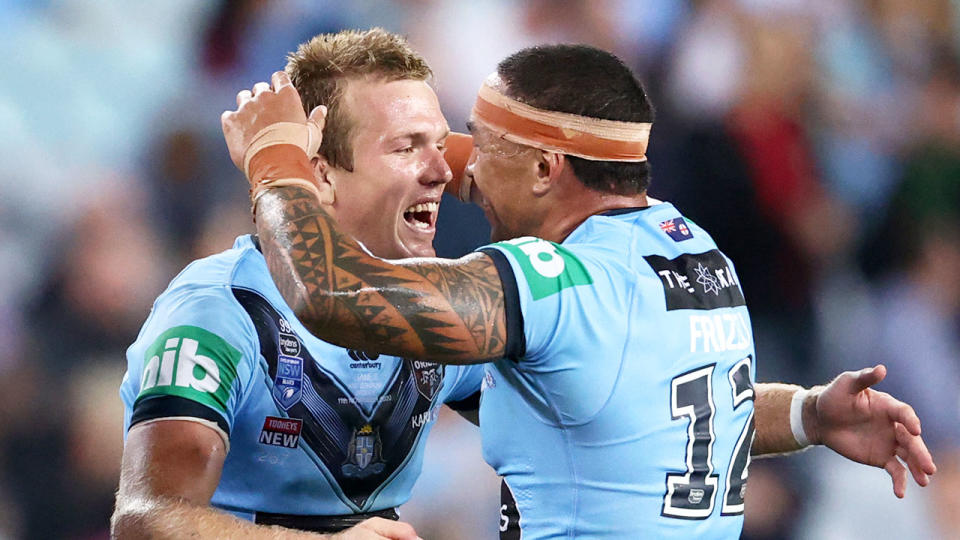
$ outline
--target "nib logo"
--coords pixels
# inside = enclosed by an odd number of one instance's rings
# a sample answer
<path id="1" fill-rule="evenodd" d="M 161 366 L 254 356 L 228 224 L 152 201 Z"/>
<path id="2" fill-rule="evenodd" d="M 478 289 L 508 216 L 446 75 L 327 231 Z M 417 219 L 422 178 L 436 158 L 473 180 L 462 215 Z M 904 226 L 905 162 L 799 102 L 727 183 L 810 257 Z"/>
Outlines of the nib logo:
<path id="1" fill-rule="evenodd" d="M 212 358 L 198 354 L 199 341 L 193 339 L 185 338 L 171 338 L 166 341 L 166 348 L 163 353 L 162 357 L 154 356 L 147 361 L 144 371 L 142 390 L 146 390 L 155 386 L 168 386 L 172 384 L 181 387 L 191 387 L 196 390 L 204 392 L 215 392 L 220 386 L 220 370 Z"/>
<path id="2" fill-rule="evenodd" d="M 179 396 L 210 405 L 224 412 L 231 385 L 237 374 L 236 370 L 242 354 L 217 335 L 198 327 L 180 325 L 165 332 L 157 338 L 145 354 L 140 396 L 167 395 Z"/>

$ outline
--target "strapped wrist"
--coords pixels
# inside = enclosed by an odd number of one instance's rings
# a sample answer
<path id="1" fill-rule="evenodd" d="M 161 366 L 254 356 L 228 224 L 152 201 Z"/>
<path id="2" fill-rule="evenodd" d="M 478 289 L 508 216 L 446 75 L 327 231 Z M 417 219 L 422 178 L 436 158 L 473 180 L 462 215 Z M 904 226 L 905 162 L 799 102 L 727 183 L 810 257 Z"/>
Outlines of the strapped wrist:
<path id="1" fill-rule="evenodd" d="M 305 153 L 298 146 L 287 144 L 279 144 L 263 148 L 249 160 L 249 169 L 248 178 L 251 183 L 250 195 L 252 204 L 251 211 L 255 215 L 258 201 L 267 190 L 273 188 L 296 185 L 314 193 L 318 200 L 322 199 L 318 188 L 314 181 L 313 171 Z"/>
<path id="2" fill-rule="evenodd" d="M 260 152 L 273 146 L 282 145 L 291 145 L 301 149 L 308 159 L 316 155 L 321 144 L 322 135 L 319 127 L 315 122 L 307 121 L 306 123 L 286 122 L 277 122 L 262 129 L 252 138 L 245 151 L 244 158 L 243 170 L 252 183 L 251 168 L 251 162 Z"/>
<path id="3" fill-rule="evenodd" d="M 791 400 L 790 411 L 790 425 L 792 433 L 798 445 L 802 448 L 808 447 L 812 444 L 806 434 L 803 423 L 803 408 L 804 402 L 811 390 L 805 389 L 800 389 L 795 392 Z"/>
<path id="4" fill-rule="evenodd" d="M 250 194 L 252 203 L 252 212 L 256 214 L 256 205 L 262 195 L 270 188 L 296 185 L 313 192 L 321 200 L 319 190 L 315 183 L 310 158 L 317 154 L 322 140 L 321 128 L 314 122 L 308 121 L 304 123 L 290 122 L 278 122 L 267 126 L 259 131 L 251 140 L 244 153 L 243 170 L 251 184 Z"/>

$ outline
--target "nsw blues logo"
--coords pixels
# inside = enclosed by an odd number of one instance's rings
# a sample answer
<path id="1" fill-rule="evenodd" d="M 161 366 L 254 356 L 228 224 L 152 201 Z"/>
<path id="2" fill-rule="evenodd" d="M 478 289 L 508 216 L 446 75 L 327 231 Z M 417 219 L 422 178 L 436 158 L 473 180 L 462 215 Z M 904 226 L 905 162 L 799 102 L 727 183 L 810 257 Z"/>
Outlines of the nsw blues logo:
<path id="1" fill-rule="evenodd" d="M 660 229 L 676 242 L 687 240 L 693 238 L 693 234 L 682 217 L 677 217 L 659 223 Z"/>
<path id="2" fill-rule="evenodd" d="M 276 376 L 274 381 L 273 396 L 278 405 L 285 410 L 287 410 L 300 401 L 302 394 L 303 360 L 299 358 L 291 357 L 280 355 L 278 359 Z"/>

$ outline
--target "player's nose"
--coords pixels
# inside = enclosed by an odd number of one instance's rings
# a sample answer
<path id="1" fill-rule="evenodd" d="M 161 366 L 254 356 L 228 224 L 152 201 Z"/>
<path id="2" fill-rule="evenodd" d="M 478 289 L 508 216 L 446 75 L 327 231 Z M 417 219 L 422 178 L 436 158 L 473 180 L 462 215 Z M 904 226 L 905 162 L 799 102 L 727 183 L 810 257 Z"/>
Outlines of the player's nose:
<path id="1" fill-rule="evenodd" d="M 453 178 L 453 174 L 449 165 L 444 157 L 444 151 L 439 148 L 435 147 L 427 151 L 427 161 L 424 173 L 421 177 L 421 183 L 428 185 L 444 185 L 450 182 Z"/>

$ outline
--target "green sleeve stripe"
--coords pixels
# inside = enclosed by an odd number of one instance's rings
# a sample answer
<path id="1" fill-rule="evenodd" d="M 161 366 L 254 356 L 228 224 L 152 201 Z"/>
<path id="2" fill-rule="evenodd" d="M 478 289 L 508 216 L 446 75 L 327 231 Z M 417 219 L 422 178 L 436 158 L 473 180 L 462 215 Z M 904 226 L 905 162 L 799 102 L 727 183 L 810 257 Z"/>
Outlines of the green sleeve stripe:
<path id="1" fill-rule="evenodd" d="M 517 262 L 527 282 L 528 287 L 535 301 L 557 293 L 566 288 L 581 285 L 593 284 L 592 278 L 584 265 L 574 253 L 559 244 L 532 237 L 523 237 L 494 244 L 511 254 Z"/>

